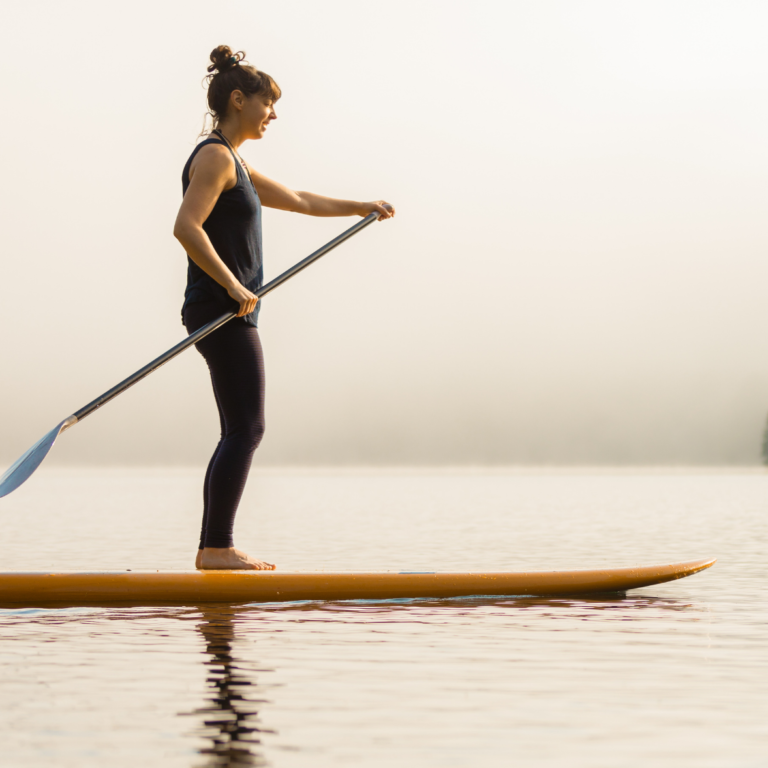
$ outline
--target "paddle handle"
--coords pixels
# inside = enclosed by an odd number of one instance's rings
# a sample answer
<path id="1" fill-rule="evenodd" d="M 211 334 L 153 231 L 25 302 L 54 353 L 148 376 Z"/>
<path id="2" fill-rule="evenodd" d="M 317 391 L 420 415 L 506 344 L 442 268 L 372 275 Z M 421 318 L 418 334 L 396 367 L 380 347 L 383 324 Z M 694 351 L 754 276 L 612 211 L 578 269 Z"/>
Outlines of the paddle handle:
<path id="1" fill-rule="evenodd" d="M 81 420 L 175 357 L 189 347 L 204 338 L 236 316 L 236 312 L 228 312 L 191 334 L 185 339 L 127 378 L 73 414 L 67 421 L 73 420 L 64 429 Z M 372 213 L 265 285 L 255 293 L 259 299 L 300 272 L 345 241 L 378 219 L 380 213 Z"/>

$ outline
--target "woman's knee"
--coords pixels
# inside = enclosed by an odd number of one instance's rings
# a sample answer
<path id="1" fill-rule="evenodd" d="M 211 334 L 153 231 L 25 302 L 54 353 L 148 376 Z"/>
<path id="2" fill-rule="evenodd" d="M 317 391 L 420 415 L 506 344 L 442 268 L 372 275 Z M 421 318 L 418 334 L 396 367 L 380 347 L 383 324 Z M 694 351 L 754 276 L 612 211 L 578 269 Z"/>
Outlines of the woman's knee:
<path id="1" fill-rule="evenodd" d="M 242 449 L 248 452 L 252 452 L 256 450 L 261 442 L 265 431 L 265 425 L 263 419 L 257 419 L 252 421 L 244 422 L 227 429 L 226 440 L 238 443 Z"/>
<path id="2" fill-rule="evenodd" d="M 249 433 L 249 442 L 251 449 L 255 451 L 259 446 L 263 438 L 265 431 L 265 424 L 262 420 L 253 425 Z"/>

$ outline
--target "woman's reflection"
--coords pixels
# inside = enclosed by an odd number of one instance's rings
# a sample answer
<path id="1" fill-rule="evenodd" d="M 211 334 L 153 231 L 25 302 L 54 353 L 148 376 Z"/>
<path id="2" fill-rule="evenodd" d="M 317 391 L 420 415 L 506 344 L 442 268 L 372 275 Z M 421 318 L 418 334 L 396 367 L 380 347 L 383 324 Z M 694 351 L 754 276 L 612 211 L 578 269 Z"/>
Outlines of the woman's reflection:
<path id="1" fill-rule="evenodd" d="M 209 704 L 190 713 L 204 718 L 197 734 L 212 742 L 198 751 L 208 757 L 207 768 L 226 766 L 267 766 L 268 762 L 258 749 L 261 743 L 260 734 L 271 731 L 259 727 L 258 708 L 266 701 L 258 696 L 264 691 L 258 684 L 254 671 L 247 669 L 247 662 L 239 661 L 233 654 L 232 648 L 235 637 L 235 612 L 229 608 L 202 608 L 202 620 L 198 627 L 206 642 L 208 675 L 206 681 L 209 695 L 205 698 Z"/>

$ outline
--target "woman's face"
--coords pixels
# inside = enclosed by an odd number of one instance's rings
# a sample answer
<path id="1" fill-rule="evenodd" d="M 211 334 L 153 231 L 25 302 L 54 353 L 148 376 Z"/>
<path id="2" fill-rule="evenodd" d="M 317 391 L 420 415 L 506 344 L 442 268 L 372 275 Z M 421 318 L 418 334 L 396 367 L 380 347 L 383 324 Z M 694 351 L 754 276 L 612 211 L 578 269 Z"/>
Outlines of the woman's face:
<path id="1" fill-rule="evenodd" d="M 256 94 L 249 97 L 245 97 L 242 102 L 241 119 L 243 127 L 245 127 L 249 135 L 248 138 L 257 139 L 261 139 L 265 134 L 267 127 L 271 121 L 277 118 L 272 100 L 268 97 Z"/>

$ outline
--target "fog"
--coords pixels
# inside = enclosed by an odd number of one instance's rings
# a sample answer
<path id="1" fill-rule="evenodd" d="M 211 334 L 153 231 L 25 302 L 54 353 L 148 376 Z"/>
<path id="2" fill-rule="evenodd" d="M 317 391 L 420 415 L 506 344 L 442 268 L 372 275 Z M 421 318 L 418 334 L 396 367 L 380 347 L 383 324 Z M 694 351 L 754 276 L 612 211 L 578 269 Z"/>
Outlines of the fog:
<path id="1" fill-rule="evenodd" d="M 243 154 L 258 170 L 296 189 L 361 200 L 385 198 L 397 206 L 397 219 L 375 224 L 265 299 L 259 320 L 267 367 L 267 434 L 255 460 L 260 465 L 757 464 L 768 405 L 768 183 L 768 5 L 758 2 L 387 2 L 187 2 L 7 4 L 1 29 L 3 118 L 0 128 L 2 256 L 0 263 L 0 458 L 6 466 L 51 427 L 184 337 L 179 317 L 187 259 L 171 232 L 181 197 L 180 173 L 203 125 L 207 55 L 218 43 L 245 50 L 249 61 L 278 80 L 284 95 L 265 140 L 244 145 Z M 49 460 L 53 464 L 202 464 L 217 440 L 218 422 L 205 364 L 192 349 L 62 436 Z M 352 224 L 354 219 L 320 219 L 267 210 L 264 217 L 265 269 L 268 280 Z"/>

